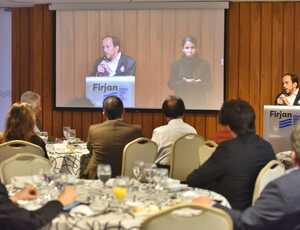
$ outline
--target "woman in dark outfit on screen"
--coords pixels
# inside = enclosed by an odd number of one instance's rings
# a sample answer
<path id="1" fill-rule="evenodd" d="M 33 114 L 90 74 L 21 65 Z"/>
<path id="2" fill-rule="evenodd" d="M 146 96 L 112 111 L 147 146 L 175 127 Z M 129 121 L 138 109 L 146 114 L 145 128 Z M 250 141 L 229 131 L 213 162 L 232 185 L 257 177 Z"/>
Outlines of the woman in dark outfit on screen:
<path id="1" fill-rule="evenodd" d="M 211 91 L 211 84 L 210 67 L 208 62 L 198 56 L 196 46 L 196 40 L 192 37 L 185 37 L 182 42 L 182 57 L 173 63 L 171 69 L 171 77 L 168 83 L 170 89 L 174 90 L 175 94 L 183 99 L 188 109 L 196 109 L 203 106 L 207 104 L 207 93 Z"/>

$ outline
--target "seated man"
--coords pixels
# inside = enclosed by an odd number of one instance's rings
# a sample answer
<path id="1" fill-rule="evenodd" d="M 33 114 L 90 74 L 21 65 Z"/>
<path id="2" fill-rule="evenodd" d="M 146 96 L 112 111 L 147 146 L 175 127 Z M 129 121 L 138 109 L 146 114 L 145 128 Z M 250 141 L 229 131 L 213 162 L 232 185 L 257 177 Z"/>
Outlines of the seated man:
<path id="1" fill-rule="evenodd" d="M 39 209 L 34 211 L 29 211 L 25 209 L 19 207 L 15 202 L 19 200 L 34 200 L 37 196 L 37 192 L 34 187 L 30 186 L 25 187 L 22 191 L 18 192 L 13 196 L 9 197 L 6 189 L 4 185 L 0 181 L 0 222 L 1 230 L 18 229 L 39 229 L 48 223 L 63 211 L 63 206 L 70 204 L 76 200 L 77 196 L 73 187 L 67 186 L 64 190 L 60 195 L 57 200 L 51 201 L 47 203 Z"/>
<path id="2" fill-rule="evenodd" d="M 219 118 L 220 124 L 228 126 L 235 138 L 221 143 L 211 157 L 202 165 L 188 176 L 187 181 L 189 186 L 202 188 L 212 190 L 225 196 L 228 200 L 233 208 L 242 210 L 250 206 L 252 201 L 252 196 L 257 175 L 262 168 L 271 160 L 275 159 L 275 155 L 270 144 L 255 134 L 255 113 L 253 109 L 247 102 L 240 100 L 231 100 L 224 103 L 221 109 Z"/>
<path id="3" fill-rule="evenodd" d="M 185 111 L 185 107 L 184 103 L 182 99 L 174 96 L 170 96 L 163 102 L 162 109 L 168 123 L 167 125 L 161 126 L 153 130 L 152 140 L 158 144 L 158 154 L 155 163 L 159 166 L 165 167 L 169 167 L 170 163 L 170 155 L 172 150 L 172 146 L 177 139 L 182 136 L 190 133 L 197 134 L 197 131 L 191 126 L 183 121 L 183 115 Z"/>
<path id="4" fill-rule="evenodd" d="M 21 103 L 26 103 L 30 105 L 31 106 L 36 118 L 35 123 L 34 132 L 38 135 L 39 135 L 41 127 L 42 127 L 40 119 L 41 114 L 42 110 L 41 101 L 41 97 L 39 94 L 32 91 L 27 91 L 22 94 L 20 99 Z"/>
<path id="5" fill-rule="evenodd" d="M 300 98 L 299 85 L 299 81 L 297 75 L 288 73 L 289 74 L 285 74 L 282 78 L 282 91 L 276 98 L 276 99 L 275 103 L 278 105 L 290 105 L 288 106 L 296 105 L 300 105 Z"/>
<path id="6" fill-rule="evenodd" d="M 141 127 L 124 122 L 122 118 L 124 111 L 123 104 L 119 97 L 111 96 L 106 98 L 103 102 L 103 115 L 107 120 L 103 123 L 90 126 L 88 134 L 88 147 L 92 155 L 87 167 L 83 175 L 87 178 L 94 179 L 98 176 L 96 174 L 97 168 L 97 164 L 101 163 L 106 164 L 110 164 L 112 169 L 112 175 L 113 177 L 117 176 L 121 174 L 122 158 L 123 150 L 126 144 L 133 140 L 142 136 Z"/>
<path id="7" fill-rule="evenodd" d="M 216 204 L 215 206 L 223 209 L 230 214 L 234 223 L 234 230 L 300 230 L 300 222 L 299 218 L 300 214 L 300 207 L 299 203 L 300 199 L 300 172 L 299 168 L 300 156 L 300 126 L 298 125 L 293 131 L 291 135 L 291 139 L 293 150 L 293 156 L 296 166 L 283 176 L 269 183 L 263 191 L 259 199 L 255 202 L 254 206 L 250 207 L 242 212 L 235 210 L 226 208 Z M 213 205 L 213 201 L 206 197 L 202 197 L 193 201 L 196 203 L 209 206 Z"/>

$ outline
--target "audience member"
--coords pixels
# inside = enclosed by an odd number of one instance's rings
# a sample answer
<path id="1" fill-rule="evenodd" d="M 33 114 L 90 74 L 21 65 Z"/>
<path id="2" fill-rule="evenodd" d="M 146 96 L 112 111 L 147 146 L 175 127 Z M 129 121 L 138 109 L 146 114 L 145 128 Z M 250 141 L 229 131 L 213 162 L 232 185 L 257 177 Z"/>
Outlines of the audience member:
<path id="1" fill-rule="evenodd" d="M 77 198 L 74 187 L 66 186 L 63 192 L 59 195 L 58 199 L 49 202 L 39 209 L 34 211 L 29 211 L 20 207 L 15 203 L 19 200 L 32 200 L 36 199 L 38 195 L 36 190 L 34 187 L 30 186 L 25 187 L 22 191 L 18 192 L 13 196 L 9 196 L 7 191 L 4 185 L 0 181 L 0 220 L 1 230 L 22 229 L 39 229 L 48 223 L 63 211 L 63 206 L 68 205 L 75 201 Z"/>
<path id="2" fill-rule="evenodd" d="M 211 157 L 202 165 L 188 176 L 187 181 L 188 185 L 212 190 L 225 196 L 228 200 L 233 208 L 243 210 L 251 205 L 253 192 L 256 178 L 260 170 L 271 160 L 275 159 L 275 155 L 270 144 L 255 134 L 255 113 L 252 107 L 246 101 L 240 100 L 231 100 L 224 103 L 221 109 L 219 120 L 222 125 L 228 126 L 235 138 L 231 140 L 225 141 L 219 145 Z"/>
<path id="3" fill-rule="evenodd" d="M 107 120 L 103 123 L 90 126 L 88 134 L 88 147 L 92 154 L 92 156 L 84 173 L 84 177 L 95 179 L 96 177 L 97 164 L 102 163 L 111 165 L 113 177 L 117 176 L 121 174 L 122 160 L 123 149 L 127 143 L 133 140 L 142 136 L 141 127 L 124 122 L 122 118 L 124 111 L 123 104 L 119 97 L 111 96 L 106 98 L 103 102 L 103 114 Z"/>
<path id="4" fill-rule="evenodd" d="M 152 140 L 158 144 L 158 153 L 157 158 L 155 162 L 158 166 L 165 167 L 169 167 L 170 163 L 170 157 L 172 146 L 177 139 L 182 136 L 190 133 L 197 134 L 197 131 L 191 126 L 183 121 L 183 116 L 185 111 L 185 107 L 184 103 L 182 99 L 174 96 L 170 96 L 162 103 L 162 110 L 167 120 L 168 124 L 163 126 L 158 127 L 153 131 Z"/>
<path id="5" fill-rule="evenodd" d="M 41 103 L 41 99 L 40 95 L 32 91 L 27 91 L 22 94 L 20 99 L 21 103 L 26 103 L 30 105 L 31 106 L 36 118 L 34 129 L 34 132 L 38 134 L 41 130 L 42 126 L 40 121 L 39 118 L 40 115 L 42 110 Z"/>
<path id="6" fill-rule="evenodd" d="M 296 74 L 286 73 L 282 78 L 282 91 L 276 98 L 276 99 L 275 103 L 278 105 L 290 105 L 288 106 L 296 105 L 300 105 L 300 99 L 299 84 L 299 80 L 297 75 Z"/>
<path id="7" fill-rule="evenodd" d="M 26 103 L 14 103 L 8 113 L 4 135 L 4 140 L 6 141 L 17 140 L 22 140 L 30 142 L 39 146 L 43 149 L 45 153 L 45 157 L 47 157 L 45 145 L 44 141 L 38 136 L 36 135 L 34 131 L 35 121 L 35 115 L 30 105 Z"/>
<path id="8" fill-rule="evenodd" d="M 234 223 L 234 230 L 300 230 L 300 222 L 299 218 L 300 212 L 300 206 L 298 203 L 300 200 L 300 172 L 299 168 L 300 152 L 300 125 L 297 125 L 291 135 L 291 140 L 293 151 L 293 156 L 296 166 L 294 169 L 292 169 L 283 176 L 269 183 L 263 191 L 261 195 L 254 205 L 242 212 L 232 209 L 228 209 L 219 205 L 215 205 L 215 206 L 223 209 L 231 215 Z M 207 197 L 202 197 L 195 200 L 194 202 L 202 205 L 206 205 L 210 206 L 213 205 L 213 201 Z"/>

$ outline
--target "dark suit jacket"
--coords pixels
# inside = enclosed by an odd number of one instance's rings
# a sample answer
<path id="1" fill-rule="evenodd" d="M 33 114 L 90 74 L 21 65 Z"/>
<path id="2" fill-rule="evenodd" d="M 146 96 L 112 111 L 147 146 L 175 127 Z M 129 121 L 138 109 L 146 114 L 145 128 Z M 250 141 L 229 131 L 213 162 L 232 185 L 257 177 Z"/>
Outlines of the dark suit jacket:
<path id="1" fill-rule="evenodd" d="M 114 120 L 108 120 L 100 124 L 90 126 L 88 136 L 88 149 L 92 152 L 92 156 L 86 169 L 84 173 L 84 176 L 91 179 L 96 179 L 97 164 L 101 163 L 110 164 L 112 169 L 112 175 L 113 177 L 117 176 L 121 174 L 122 160 L 123 149 L 127 143 L 137 138 L 142 136 L 142 132 L 139 126 L 126 123 L 120 119 Z"/>
<path id="2" fill-rule="evenodd" d="M 249 134 L 244 136 L 239 136 L 231 140 L 222 142 L 217 148 L 215 152 L 208 161 L 190 174 L 187 179 L 188 185 L 212 190 L 225 196 L 228 200 L 233 208 L 243 210 L 251 205 L 253 192 L 256 178 L 260 170 L 271 160 L 275 159 L 275 155 L 270 144 L 261 138 L 254 134 Z"/>
<path id="3" fill-rule="evenodd" d="M 300 100 L 300 90 L 299 90 L 297 95 L 296 96 L 295 101 L 294 99 L 293 105 L 298 106 L 300 106 L 299 102 Z M 277 104 L 277 99 L 283 94 L 281 93 L 280 93 L 276 96 L 275 101 L 276 106 L 277 105 L 281 105 L 282 104 Z"/>
<path id="4" fill-rule="evenodd" d="M 263 191 L 260 197 L 256 202 L 254 206 L 247 209 L 243 212 L 241 212 L 224 208 L 231 216 L 234 222 L 234 230 L 300 230 L 300 204 L 299 206 L 300 198 L 300 170 L 298 169 L 291 172 L 269 183 Z"/>
<path id="5" fill-rule="evenodd" d="M 136 65 L 135 60 L 128 56 L 122 53 L 120 58 L 118 64 L 115 75 L 113 76 L 135 76 L 136 69 Z M 101 57 L 103 58 L 97 60 L 94 68 L 94 72 L 93 75 L 106 76 L 108 76 L 108 73 L 100 74 L 97 70 L 98 65 L 104 60 L 104 57 Z"/>
<path id="6" fill-rule="evenodd" d="M 19 207 L 15 204 L 9 199 L 7 191 L 4 185 L 0 182 L 0 229 L 3 230 L 16 230 L 14 229 L 31 230 L 38 229 L 50 222 L 54 218 L 61 212 L 63 207 L 61 203 L 57 201 L 51 201 L 46 204 L 41 208 L 35 211 L 29 211 Z"/>

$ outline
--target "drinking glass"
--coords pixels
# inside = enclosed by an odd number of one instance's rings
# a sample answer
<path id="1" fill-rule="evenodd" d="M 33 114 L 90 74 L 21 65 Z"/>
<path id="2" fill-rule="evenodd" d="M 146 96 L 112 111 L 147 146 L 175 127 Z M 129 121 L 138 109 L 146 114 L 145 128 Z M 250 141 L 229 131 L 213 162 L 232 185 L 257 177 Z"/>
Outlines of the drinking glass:
<path id="1" fill-rule="evenodd" d="M 134 178 L 138 181 L 142 181 L 141 180 L 143 176 L 143 174 L 144 162 L 142 161 L 135 161 L 132 170 Z"/>
<path id="2" fill-rule="evenodd" d="M 126 196 L 128 191 L 129 179 L 130 178 L 124 177 L 119 177 L 115 179 L 113 186 L 112 191 L 116 199 L 120 202 L 122 202 Z"/>
<path id="3" fill-rule="evenodd" d="M 46 145 L 48 141 L 48 132 L 44 131 L 43 131 L 39 133 L 40 138 L 45 142 Z"/>
<path id="4" fill-rule="evenodd" d="M 68 140 L 72 141 L 76 139 L 76 129 L 69 129 L 69 135 Z"/>
<path id="5" fill-rule="evenodd" d="M 105 184 L 107 180 L 109 180 L 111 177 L 111 166 L 108 164 L 98 164 L 97 167 L 97 175 L 98 179 L 99 179 Z"/>
<path id="6" fill-rule="evenodd" d="M 64 128 L 63 126 L 63 135 L 66 140 L 69 139 L 69 132 L 71 128 L 69 126 L 65 126 Z"/>

